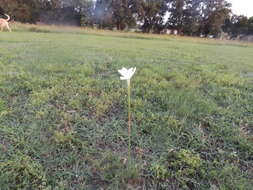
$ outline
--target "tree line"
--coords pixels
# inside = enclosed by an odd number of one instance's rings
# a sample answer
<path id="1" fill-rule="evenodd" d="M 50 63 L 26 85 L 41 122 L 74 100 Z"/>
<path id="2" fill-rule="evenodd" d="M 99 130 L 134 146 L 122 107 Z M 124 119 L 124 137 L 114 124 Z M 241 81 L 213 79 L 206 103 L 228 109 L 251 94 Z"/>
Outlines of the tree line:
<path id="1" fill-rule="evenodd" d="M 253 34 L 253 18 L 248 18 L 244 16 L 238 16 L 233 14 L 231 10 L 231 4 L 224 0 L 95 0 L 10 0 L 0 0 L 0 12 L 10 14 L 14 20 L 22 22 L 35 23 L 39 21 L 49 23 L 72 23 L 84 26 L 95 26 L 102 28 L 124 30 L 135 28 L 139 28 L 142 32 L 153 33 L 160 33 L 167 29 L 177 30 L 179 34 L 195 36 L 201 35 L 212 35 L 217 36 L 223 32 L 226 32 L 234 36 L 242 34 L 245 35 Z"/>

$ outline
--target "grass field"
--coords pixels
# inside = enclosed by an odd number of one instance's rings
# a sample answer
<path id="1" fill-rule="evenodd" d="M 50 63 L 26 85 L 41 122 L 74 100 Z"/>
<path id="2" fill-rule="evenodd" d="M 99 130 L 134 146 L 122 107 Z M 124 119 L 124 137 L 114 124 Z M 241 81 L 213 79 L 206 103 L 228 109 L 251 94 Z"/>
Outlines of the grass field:
<path id="1" fill-rule="evenodd" d="M 243 190 L 252 189 L 253 177 L 253 45 L 244 43 L 181 37 L 171 37 L 102 31 L 31 26 L 27 25 L 17 25 L 13 33 L 0 32 L 0 190 L 27 189 L 41 189 L 45 190 L 58 189 L 95 189 L 182 189 Z M 132 161 L 126 160 L 128 153 L 127 110 L 127 93 L 125 81 L 120 81 L 117 70 L 123 67 L 137 67 L 137 71 L 132 80 L 132 110 L 133 118 Z"/>

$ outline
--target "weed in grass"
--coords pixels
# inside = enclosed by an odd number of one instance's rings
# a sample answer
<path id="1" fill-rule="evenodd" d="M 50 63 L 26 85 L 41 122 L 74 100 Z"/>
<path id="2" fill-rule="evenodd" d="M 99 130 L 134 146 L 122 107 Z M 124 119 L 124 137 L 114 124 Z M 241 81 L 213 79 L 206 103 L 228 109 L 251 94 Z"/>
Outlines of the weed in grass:
<path id="1" fill-rule="evenodd" d="M 131 152 L 131 138 L 132 134 L 131 121 L 131 79 L 134 74 L 136 70 L 136 68 L 133 68 L 127 69 L 123 67 L 120 71 L 119 69 L 118 71 L 121 75 L 120 79 L 122 80 L 126 80 L 127 81 L 128 97 L 128 135 L 129 137 L 128 148 L 129 155 L 128 158 L 130 162 Z"/>

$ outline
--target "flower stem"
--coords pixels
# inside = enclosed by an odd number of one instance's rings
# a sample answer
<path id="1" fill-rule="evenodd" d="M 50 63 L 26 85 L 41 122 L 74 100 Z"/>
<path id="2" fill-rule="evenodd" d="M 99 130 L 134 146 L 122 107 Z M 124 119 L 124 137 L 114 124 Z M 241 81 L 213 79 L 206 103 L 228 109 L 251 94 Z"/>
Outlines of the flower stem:
<path id="1" fill-rule="evenodd" d="M 132 134 L 131 125 L 131 89 L 130 80 L 127 81 L 128 87 L 128 152 L 129 160 L 130 162 L 131 154 L 131 132 Z"/>

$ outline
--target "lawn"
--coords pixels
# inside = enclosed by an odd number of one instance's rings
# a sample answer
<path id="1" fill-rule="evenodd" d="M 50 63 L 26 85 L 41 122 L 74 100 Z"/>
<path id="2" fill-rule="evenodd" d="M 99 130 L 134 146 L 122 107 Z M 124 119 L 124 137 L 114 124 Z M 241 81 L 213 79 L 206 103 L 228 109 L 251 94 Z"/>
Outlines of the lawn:
<path id="1" fill-rule="evenodd" d="M 61 27 L 41 27 L 20 25 L 12 33 L 0 32 L 0 190 L 27 189 L 58 190 L 65 189 L 160 189 L 213 189 L 229 190 L 240 189 L 244 190 L 252 189 L 253 177 L 253 44 L 182 37 L 173 37 L 78 29 L 67 30 Z M 127 100 L 126 81 L 120 81 L 118 72 L 123 66 L 138 68 L 132 80 L 132 151 L 131 160 L 128 159 Z"/>

